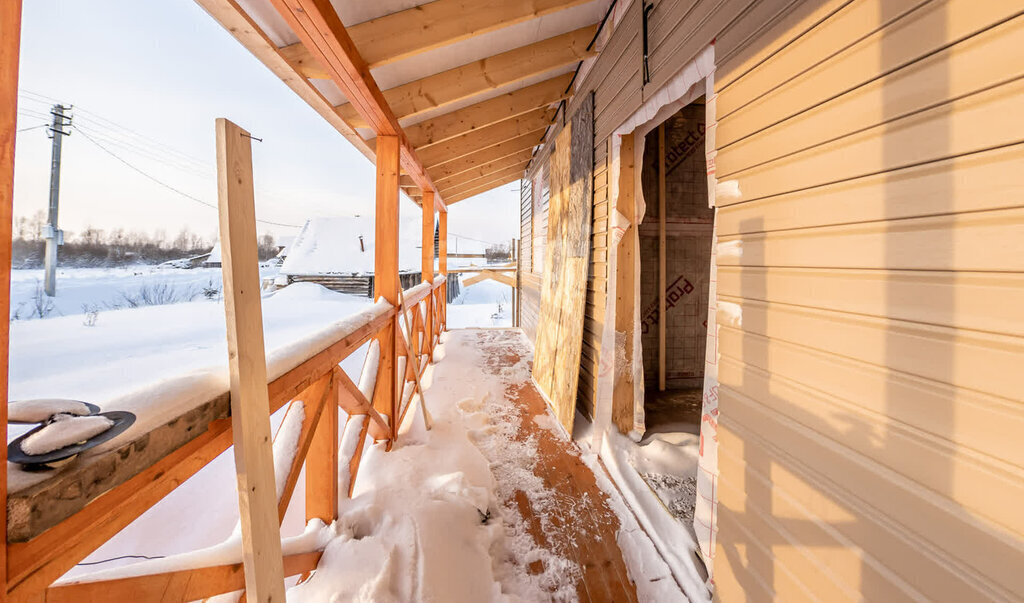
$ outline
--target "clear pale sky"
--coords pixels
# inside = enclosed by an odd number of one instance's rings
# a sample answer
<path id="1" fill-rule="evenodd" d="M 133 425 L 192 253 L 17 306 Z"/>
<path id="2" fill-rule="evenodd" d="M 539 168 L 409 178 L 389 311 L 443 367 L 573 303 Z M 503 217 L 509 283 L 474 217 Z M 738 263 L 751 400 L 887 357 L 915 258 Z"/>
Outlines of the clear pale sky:
<path id="1" fill-rule="evenodd" d="M 216 232 L 217 212 L 164 188 L 120 162 L 88 140 L 87 135 L 119 157 L 176 189 L 216 205 L 214 119 L 225 116 L 264 140 L 253 143 L 257 218 L 300 226 L 307 217 L 373 213 L 373 165 L 200 8 L 190 0 L 28 0 L 24 2 L 18 130 L 46 123 L 53 99 L 75 106 L 74 123 L 83 129 L 64 139 L 59 226 L 70 234 L 91 226 L 102 229 L 164 230 L 171 238 L 184 226 L 208 238 Z M 450 207 L 449 230 L 460 235 L 497 242 L 519 237 L 518 182 Z M 42 127 L 17 134 L 14 216 L 27 216 L 47 206 L 51 143 Z M 279 236 L 297 233 L 298 229 L 262 224 L 259 229 Z M 419 207 L 403 197 L 401 212 L 419 216 Z"/>

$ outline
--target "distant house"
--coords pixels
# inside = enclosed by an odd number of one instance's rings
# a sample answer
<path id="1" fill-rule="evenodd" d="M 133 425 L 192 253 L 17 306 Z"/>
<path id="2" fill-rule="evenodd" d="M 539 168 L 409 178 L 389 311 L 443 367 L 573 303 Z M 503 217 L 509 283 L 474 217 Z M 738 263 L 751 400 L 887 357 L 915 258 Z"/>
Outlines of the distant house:
<path id="1" fill-rule="evenodd" d="M 318 217 L 307 220 L 302 229 L 287 248 L 278 279 L 280 286 L 298 282 L 313 282 L 333 290 L 352 294 L 372 296 L 373 287 L 375 237 L 374 222 L 371 217 L 354 216 L 350 217 Z M 399 246 L 399 259 L 400 279 L 404 289 L 421 282 L 420 224 L 418 215 L 414 220 L 404 220 L 400 223 Z"/>

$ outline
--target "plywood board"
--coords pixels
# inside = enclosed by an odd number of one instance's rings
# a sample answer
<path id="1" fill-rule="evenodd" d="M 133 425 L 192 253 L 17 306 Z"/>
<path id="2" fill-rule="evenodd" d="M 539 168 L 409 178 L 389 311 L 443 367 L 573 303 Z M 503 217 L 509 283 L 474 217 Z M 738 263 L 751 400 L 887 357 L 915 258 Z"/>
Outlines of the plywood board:
<path id="1" fill-rule="evenodd" d="M 583 104 L 558 136 L 549 160 L 550 188 L 546 252 L 533 372 L 534 379 L 546 395 L 559 422 L 571 433 L 575 411 L 581 357 L 591 233 L 593 162 L 593 100 Z"/>

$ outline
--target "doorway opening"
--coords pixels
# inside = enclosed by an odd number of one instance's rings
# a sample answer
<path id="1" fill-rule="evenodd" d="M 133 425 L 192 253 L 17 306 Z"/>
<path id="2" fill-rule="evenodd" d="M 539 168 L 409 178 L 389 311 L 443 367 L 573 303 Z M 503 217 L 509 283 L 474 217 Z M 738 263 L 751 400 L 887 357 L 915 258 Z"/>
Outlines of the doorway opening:
<path id="1" fill-rule="evenodd" d="M 705 150 L 705 109 L 703 96 L 666 119 L 644 137 L 640 179 L 646 210 L 638 230 L 640 263 L 639 327 L 643 361 L 645 438 L 641 443 L 650 462 L 637 469 L 669 510 L 691 530 L 695 496 L 708 324 L 708 309 L 714 210 L 709 208 Z M 653 461 L 659 458 L 669 461 L 663 464 Z"/>

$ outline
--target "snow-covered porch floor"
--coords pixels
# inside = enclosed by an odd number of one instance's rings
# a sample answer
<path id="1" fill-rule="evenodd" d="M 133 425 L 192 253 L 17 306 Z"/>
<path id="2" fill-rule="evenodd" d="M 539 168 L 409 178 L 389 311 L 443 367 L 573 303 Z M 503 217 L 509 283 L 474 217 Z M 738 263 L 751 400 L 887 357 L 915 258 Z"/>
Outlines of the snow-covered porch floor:
<path id="1" fill-rule="evenodd" d="M 519 329 L 459 329 L 448 332 L 445 348 L 447 357 L 435 365 L 433 379 L 426 395 L 430 405 L 435 394 L 459 401 L 465 412 L 471 404 L 482 403 L 481 411 L 490 415 L 489 426 L 470 437 L 488 460 L 497 483 L 496 493 L 506 524 L 511 554 L 524 556 L 512 562 L 524 566 L 557 599 L 574 591 L 580 601 L 637 601 L 637 595 L 616 539 L 621 524 L 591 468 L 584 463 L 578 448 L 556 422 L 530 376 L 532 349 Z"/>

